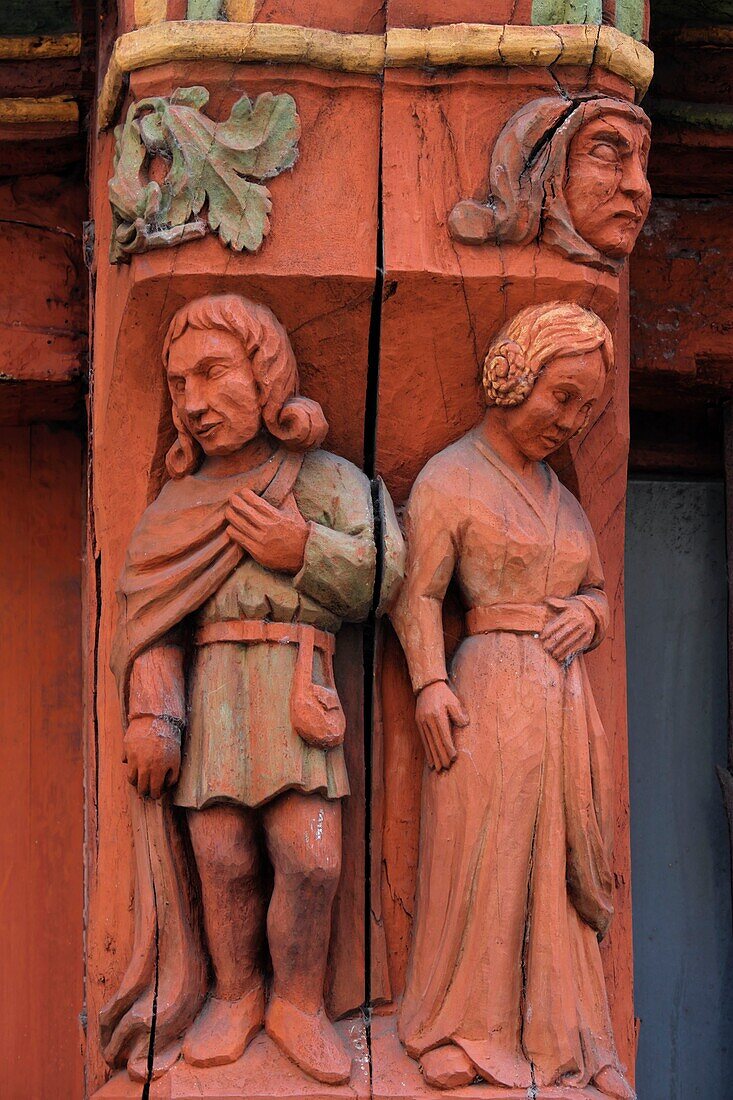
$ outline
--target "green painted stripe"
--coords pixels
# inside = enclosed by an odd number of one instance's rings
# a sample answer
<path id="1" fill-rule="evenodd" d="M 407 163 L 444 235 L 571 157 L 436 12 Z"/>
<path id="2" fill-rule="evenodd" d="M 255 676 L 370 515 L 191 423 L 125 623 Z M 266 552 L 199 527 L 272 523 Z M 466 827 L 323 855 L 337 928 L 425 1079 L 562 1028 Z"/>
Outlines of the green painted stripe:
<path id="1" fill-rule="evenodd" d="M 602 0 L 532 0 L 532 24 L 548 26 L 566 24 L 602 25 Z M 621 31 L 638 40 L 642 37 L 644 22 L 644 0 L 616 0 L 616 27 Z"/>
<path id="2" fill-rule="evenodd" d="M 644 0 L 616 0 L 616 25 L 617 29 L 637 40 L 641 40 L 644 26 Z"/>
<path id="3" fill-rule="evenodd" d="M 187 17 L 190 20 L 216 20 L 222 17 L 222 9 L 224 4 L 224 0 L 188 0 Z"/>
<path id="4" fill-rule="evenodd" d="M 602 5 L 601 0 L 533 0 L 532 7 L 532 25 L 586 24 L 593 25 L 600 25 L 602 20 Z"/>

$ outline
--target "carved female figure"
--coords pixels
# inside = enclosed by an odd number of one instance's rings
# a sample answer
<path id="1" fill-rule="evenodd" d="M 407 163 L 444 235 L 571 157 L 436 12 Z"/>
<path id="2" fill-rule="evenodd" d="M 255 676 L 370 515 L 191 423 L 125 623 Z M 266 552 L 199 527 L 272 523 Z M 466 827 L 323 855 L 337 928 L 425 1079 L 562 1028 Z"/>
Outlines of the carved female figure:
<path id="1" fill-rule="evenodd" d="M 167 455 L 169 479 L 132 536 L 120 585 L 120 622 L 113 655 L 126 728 L 124 747 L 129 781 L 138 789 L 133 806 L 137 861 L 136 940 L 133 958 L 120 988 L 101 1013 L 105 1055 L 112 1065 L 124 1060 L 133 1078 L 164 1072 L 182 1054 L 191 1065 L 209 1067 L 237 1060 L 261 1026 L 305 1072 L 327 1083 L 348 1080 L 351 1062 L 323 1007 L 332 904 L 341 869 L 341 800 L 349 791 L 342 746 L 345 721 L 333 680 L 334 636 L 344 619 L 361 621 L 371 609 L 376 557 L 369 481 L 352 463 L 319 449 L 328 429 L 320 405 L 299 395 L 297 366 L 286 332 L 267 308 L 230 294 L 193 300 L 170 322 L 163 353 L 177 439 Z M 203 931 L 214 980 L 206 1001 L 207 971 L 182 831 L 190 838 L 203 910 Z M 269 1003 L 261 963 L 266 923 L 273 977 Z M 267 887 L 270 863 L 274 881 L 271 896 Z"/>
<path id="2" fill-rule="evenodd" d="M 576 261 L 617 273 L 634 245 L 648 213 L 651 195 L 646 173 L 650 141 L 650 121 L 641 107 L 605 96 L 588 96 L 570 100 L 559 97 L 547 97 L 529 102 L 509 120 L 498 137 L 491 158 L 488 198 L 485 203 L 463 199 L 451 212 L 449 223 L 453 237 L 465 243 L 522 243 L 538 241 Z"/>
<path id="3" fill-rule="evenodd" d="M 634 1096 L 618 1065 L 598 944 L 612 917 L 612 876 L 609 862 L 611 781 L 605 735 L 594 704 L 582 654 L 602 641 L 609 611 L 593 532 L 581 507 L 543 460 L 587 425 L 613 357 L 611 333 L 595 314 L 574 304 L 552 302 L 527 308 L 515 316 L 496 337 L 485 360 L 483 382 L 488 411 L 476 428 L 430 461 L 416 481 L 407 506 L 408 573 L 393 616 L 408 661 L 427 764 L 423 788 L 417 906 L 407 984 L 399 1020 L 400 1038 L 430 1084 L 446 1088 L 468 1084 L 478 1077 L 496 1086 L 595 1086 L 603 1095 L 628 1100 Z M 454 576 L 466 608 L 466 635 L 447 670 L 441 616 L 445 592 Z"/>

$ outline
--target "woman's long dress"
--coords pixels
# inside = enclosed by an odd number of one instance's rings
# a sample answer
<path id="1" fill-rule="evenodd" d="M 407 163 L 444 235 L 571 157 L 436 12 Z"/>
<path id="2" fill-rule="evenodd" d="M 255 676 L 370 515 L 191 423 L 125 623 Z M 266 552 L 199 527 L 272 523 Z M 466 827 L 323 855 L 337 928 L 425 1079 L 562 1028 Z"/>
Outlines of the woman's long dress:
<path id="1" fill-rule="evenodd" d="M 537 634 L 495 631 L 464 638 L 453 660 L 450 679 L 469 716 L 469 726 L 455 731 L 458 756 L 449 771 L 426 771 L 423 788 L 418 889 L 414 937 L 399 1025 L 401 1038 L 413 1058 L 448 1042 L 463 1047 L 485 1080 L 504 1086 L 587 1085 L 605 1065 L 618 1067 L 597 940 L 612 916 L 612 879 L 608 860 L 610 775 L 605 737 L 580 656 L 565 667 L 547 654 Z M 597 624 L 593 645 L 602 639 L 608 614 L 602 575 L 592 530 L 579 503 L 545 467 L 546 495 L 537 498 L 484 442 L 477 429 L 433 459 L 417 479 L 408 507 L 408 575 L 394 618 L 407 655 L 414 689 L 446 677 L 441 620 L 441 599 L 455 574 L 466 608 L 521 604 L 543 607 L 547 599 L 579 599 L 590 609 Z"/>

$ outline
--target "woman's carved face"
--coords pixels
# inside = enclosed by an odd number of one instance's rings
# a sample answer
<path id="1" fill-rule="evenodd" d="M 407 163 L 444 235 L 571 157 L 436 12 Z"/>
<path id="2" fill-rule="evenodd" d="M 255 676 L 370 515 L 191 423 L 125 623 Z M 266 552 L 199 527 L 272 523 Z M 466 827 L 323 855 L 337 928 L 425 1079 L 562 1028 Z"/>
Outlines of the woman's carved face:
<path id="1" fill-rule="evenodd" d="M 559 448 L 586 426 L 593 407 L 602 393 L 605 382 L 605 366 L 601 350 L 597 349 L 593 352 L 557 357 L 541 370 L 528 397 L 520 405 L 494 410 L 505 418 L 505 426 L 521 453 L 533 461 L 540 461 Z"/>
<path id="2" fill-rule="evenodd" d="M 650 142 L 648 132 L 641 124 L 614 114 L 589 121 L 582 126 L 571 142 L 567 162 L 567 174 L 564 189 L 565 200 L 577 233 L 601 253 L 615 259 L 623 259 L 631 252 L 649 210 L 651 192 L 646 176 L 647 162 Z"/>
<path id="3" fill-rule="evenodd" d="M 222 455 L 234 453 L 258 434 L 263 426 L 256 384 L 240 340 L 232 334 L 218 330 L 201 330 L 188 328 L 171 345 L 168 362 L 167 379 L 172 401 L 183 424 L 207 455 Z"/>

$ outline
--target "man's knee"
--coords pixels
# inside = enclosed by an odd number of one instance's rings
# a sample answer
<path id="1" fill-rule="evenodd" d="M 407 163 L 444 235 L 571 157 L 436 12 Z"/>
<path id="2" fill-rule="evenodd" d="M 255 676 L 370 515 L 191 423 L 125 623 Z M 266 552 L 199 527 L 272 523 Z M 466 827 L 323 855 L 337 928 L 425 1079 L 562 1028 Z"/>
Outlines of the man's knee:
<path id="1" fill-rule="evenodd" d="M 244 822 L 238 822 L 233 818 L 222 815 L 218 821 L 207 822 L 205 827 L 195 818 L 191 823 L 191 835 L 196 861 L 200 874 L 221 883 L 255 879 L 259 876 L 260 866 L 257 849 Z"/>
<path id="2" fill-rule="evenodd" d="M 275 873 L 287 879 L 292 886 L 302 891 L 312 891 L 335 893 L 341 873 L 341 844 L 322 842 L 313 846 L 300 846 L 287 852 L 286 857 L 275 860 Z"/>

